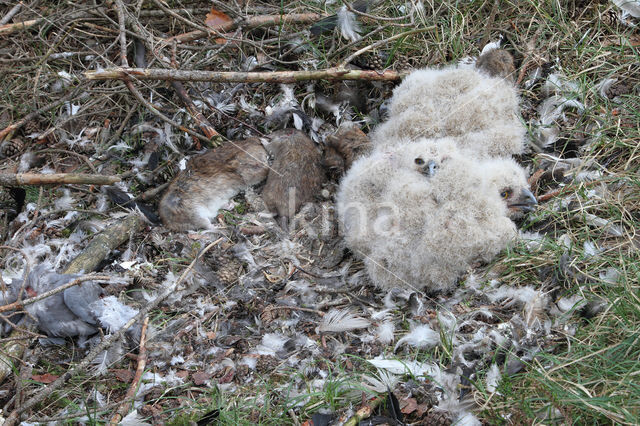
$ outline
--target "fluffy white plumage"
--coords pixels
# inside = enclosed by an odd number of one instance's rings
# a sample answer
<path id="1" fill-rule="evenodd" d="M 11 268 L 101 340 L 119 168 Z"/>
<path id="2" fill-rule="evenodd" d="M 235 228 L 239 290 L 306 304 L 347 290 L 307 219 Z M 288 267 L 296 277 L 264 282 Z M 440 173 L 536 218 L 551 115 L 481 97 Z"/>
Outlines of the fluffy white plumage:
<path id="1" fill-rule="evenodd" d="M 489 261 L 517 236 L 515 224 L 510 219 L 514 211 L 524 207 L 531 199 L 522 200 L 522 194 L 531 198 L 524 170 L 512 160 L 495 158 L 475 160 L 469 152 L 459 149 L 454 138 L 422 139 L 410 144 L 400 144 L 376 151 L 356 161 L 341 183 L 336 204 L 347 246 L 363 259 L 367 272 L 374 283 L 383 288 L 399 287 L 416 290 L 426 287 L 431 290 L 444 290 L 450 288 L 461 274 L 478 261 Z"/>
<path id="2" fill-rule="evenodd" d="M 390 105 L 390 115 L 388 120 L 377 127 L 372 135 L 372 141 L 375 147 L 385 147 L 396 144 L 400 140 L 415 141 L 422 137 L 437 138 L 446 136 L 455 138 L 459 145 L 483 156 L 501 156 L 523 153 L 525 129 L 518 117 L 519 111 L 519 101 L 515 87 L 507 80 L 497 77 L 492 77 L 477 69 L 465 67 L 448 67 L 441 69 L 425 69 L 414 71 L 394 90 Z"/>

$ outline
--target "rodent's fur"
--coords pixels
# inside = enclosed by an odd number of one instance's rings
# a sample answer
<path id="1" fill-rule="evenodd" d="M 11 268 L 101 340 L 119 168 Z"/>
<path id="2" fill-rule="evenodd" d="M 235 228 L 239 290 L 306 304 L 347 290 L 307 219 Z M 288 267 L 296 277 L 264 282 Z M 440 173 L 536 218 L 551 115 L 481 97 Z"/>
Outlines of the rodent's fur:
<path id="1" fill-rule="evenodd" d="M 211 228 L 218 211 L 222 207 L 234 196 L 248 186 L 258 184 L 267 177 L 268 167 L 268 154 L 257 137 L 239 141 L 230 141 L 219 147 L 192 158 L 188 163 L 186 169 L 180 172 L 172 182 L 159 203 L 159 215 L 165 227 L 177 231 L 182 231 Z"/>
<path id="2" fill-rule="evenodd" d="M 267 180 L 262 193 L 262 197 L 270 211 L 277 213 L 280 217 L 289 218 L 296 213 L 303 204 L 312 200 L 313 196 L 319 194 L 322 184 L 325 180 L 325 173 L 322 167 L 322 156 L 313 141 L 303 132 L 293 129 L 287 129 L 274 132 L 270 137 L 271 141 L 266 147 L 273 159 Z"/>

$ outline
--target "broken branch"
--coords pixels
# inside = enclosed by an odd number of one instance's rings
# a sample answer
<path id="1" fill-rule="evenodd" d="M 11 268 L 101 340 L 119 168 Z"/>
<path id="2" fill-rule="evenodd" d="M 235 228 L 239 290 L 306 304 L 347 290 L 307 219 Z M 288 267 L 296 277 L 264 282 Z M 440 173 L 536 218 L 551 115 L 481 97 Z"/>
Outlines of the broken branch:
<path id="1" fill-rule="evenodd" d="M 26 306 L 37 302 L 81 283 L 86 281 L 97 280 L 110 280 L 111 277 L 104 275 L 85 275 L 87 276 L 80 277 L 68 283 L 54 289 L 41 294 L 37 296 L 20 301 L 17 301 L 6 305 L 0 306 L 0 312 L 4 312 L 16 309 L 22 309 Z"/>
<path id="2" fill-rule="evenodd" d="M 134 78 L 140 80 L 189 81 L 230 82 L 246 82 L 293 83 L 301 81 L 318 80 L 357 80 L 380 81 L 393 81 L 402 79 L 407 73 L 390 70 L 380 72 L 372 70 L 350 70 L 338 67 L 309 71 L 285 71 L 263 72 L 231 72 L 209 71 L 181 70 L 150 68 L 127 68 L 119 67 L 88 71 L 83 74 L 89 80 L 109 80 Z"/>
<path id="3" fill-rule="evenodd" d="M 55 173 L 55 174 L 20 173 L 22 174 L 0 174 L 0 185 L 9 186 L 38 185 L 73 184 L 111 185 L 122 180 L 117 176 L 109 176 L 89 174 Z"/>
<path id="4" fill-rule="evenodd" d="M 304 14 L 274 15 L 261 15 L 250 17 L 239 18 L 234 20 L 217 26 L 212 26 L 210 31 L 196 30 L 168 38 L 163 41 L 169 45 L 174 41 L 179 43 L 183 43 L 197 40 L 211 35 L 216 37 L 220 37 L 222 32 L 228 32 L 240 26 L 251 29 L 263 26 L 271 26 L 289 23 L 310 23 L 322 19 L 325 15 L 313 13 L 308 13 Z"/>
<path id="5" fill-rule="evenodd" d="M 43 21 L 42 19 L 32 19 L 34 20 L 29 20 L 21 22 L 2 25 L 0 27 L 0 35 L 5 35 L 20 31 L 26 29 L 30 28 Z"/>
<path id="6" fill-rule="evenodd" d="M 145 368 L 147 359 L 146 354 L 146 334 L 149 320 L 149 316 L 145 316 L 142 326 L 140 340 L 138 355 L 138 363 L 135 375 L 122 403 L 118 408 L 109 423 L 109 425 L 116 425 L 125 417 L 129 410 L 129 406 L 133 400 L 137 389 Z"/>

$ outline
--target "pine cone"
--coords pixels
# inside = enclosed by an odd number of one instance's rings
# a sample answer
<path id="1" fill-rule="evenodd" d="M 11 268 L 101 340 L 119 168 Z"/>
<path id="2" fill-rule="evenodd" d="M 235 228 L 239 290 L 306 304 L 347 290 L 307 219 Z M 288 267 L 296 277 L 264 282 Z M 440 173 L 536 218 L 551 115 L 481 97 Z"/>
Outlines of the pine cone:
<path id="1" fill-rule="evenodd" d="M 22 130 L 24 135 L 30 135 L 36 133 L 40 133 L 41 129 L 40 120 L 37 118 L 28 121 L 23 125 Z"/>
<path id="2" fill-rule="evenodd" d="M 431 410 L 425 419 L 424 422 L 425 425 L 438 426 L 450 426 L 454 420 L 451 415 L 448 411 L 438 410 Z"/>
<path id="3" fill-rule="evenodd" d="M 13 220 L 20 212 L 20 207 L 18 203 L 14 197 L 10 192 L 9 188 L 4 187 L 0 186 L 0 217 L 5 218 L 9 221 Z"/>
<path id="4" fill-rule="evenodd" d="M 387 55 L 382 54 L 376 52 L 358 57 L 354 60 L 353 64 L 361 68 L 365 69 L 380 70 L 384 68 L 386 64 L 387 59 Z"/>
<path id="5" fill-rule="evenodd" d="M 218 277 L 224 284 L 231 284 L 237 282 L 238 278 L 239 270 L 242 266 L 240 262 L 235 257 L 229 253 L 224 253 L 216 256 L 211 259 L 211 267 L 215 270 Z"/>
<path id="6" fill-rule="evenodd" d="M 20 138 L 16 138 L 9 140 L 5 141 L 0 144 L 0 157 L 11 157 L 15 155 L 21 154 L 24 148 L 24 144 Z"/>
<path id="7" fill-rule="evenodd" d="M 397 58 L 394 64 L 394 69 L 401 71 L 404 70 L 408 70 L 412 68 L 411 64 L 408 58 L 404 57 L 400 57 L 398 58 Z"/>

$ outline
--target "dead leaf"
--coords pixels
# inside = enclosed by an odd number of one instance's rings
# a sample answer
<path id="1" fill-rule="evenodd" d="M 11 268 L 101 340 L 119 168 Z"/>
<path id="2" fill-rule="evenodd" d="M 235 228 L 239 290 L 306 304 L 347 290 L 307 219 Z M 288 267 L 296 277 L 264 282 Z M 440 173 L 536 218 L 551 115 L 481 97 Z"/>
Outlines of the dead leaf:
<path id="1" fill-rule="evenodd" d="M 181 377 L 179 378 L 186 379 L 189 375 L 189 371 L 185 370 L 179 370 L 176 372 L 176 376 Z"/>
<path id="2" fill-rule="evenodd" d="M 50 374 L 51 373 L 45 373 L 47 374 L 39 375 L 32 375 L 32 380 L 36 381 L 36 382 L 45 384 L 49 384 L 53 382 L 57 379 L 59 378 L 59 376 Z"/>
<path id="3" fill-rule="evenodd" d="M 415 398 L 405 398 L 400 401 L 401 412 L 406 415 L 413 413 L 419 407 Z"/>
<path id="4" fill-rule="evenodd" d="M 220 378 L 218 382 L 219 384 L 223 384 L 230 383 L 233 379 L 235 375 L 235 370 L 231 368 L 230 368 L 228 372 L 222 377 Z"/>
<path id="5" fill-rule="evenodd" d="M 199 386 L 205 384 L 205 382 L 211 378 L 211 374 L 201 371 L 199 371 L 192 374 L 192 379 L 195 385 Z"/>
<path id="6" fill-rule="evenodd" d="M 219 11 L 214 8 L 212 8 L 210 12 L 206 15 L 205 24 L 209 27 L 214 29 L 219 28 L 232 21 L 230 17 L 224 13 Z"/>
<path id="7" fill-rule="evenodd" d="M 124 369 L 114 369 L 110 371 L 112 371 L 116 377 L 116 379 L 120 381 L 125 383 L 129 383 L 133 380 L 134 374 L 134 372 L 130 370 Z"/>

